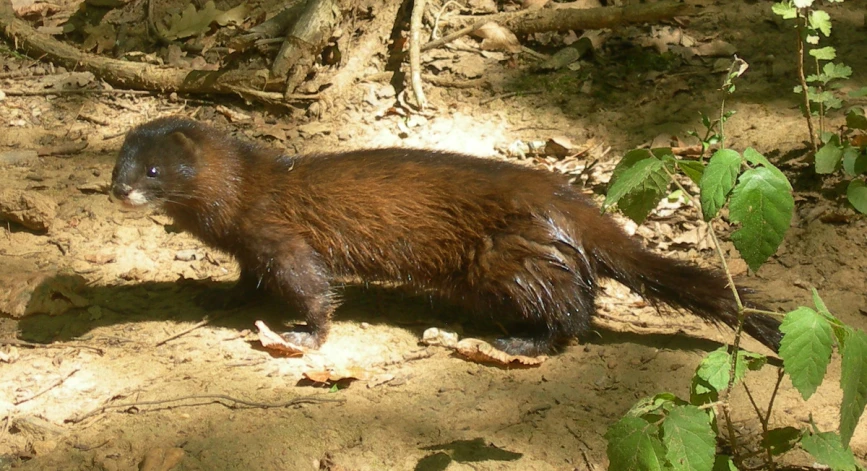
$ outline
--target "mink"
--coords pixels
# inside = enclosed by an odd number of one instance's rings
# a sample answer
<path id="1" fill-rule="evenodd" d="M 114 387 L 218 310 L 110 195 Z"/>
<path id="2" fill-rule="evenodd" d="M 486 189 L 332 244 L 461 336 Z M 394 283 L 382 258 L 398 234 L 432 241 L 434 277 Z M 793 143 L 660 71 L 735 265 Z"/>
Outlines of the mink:
<path id="1" fill-rule="evenodd" d="M 155 205 L 164 209 L 177 225 L 209 246 L 233 255 L 242 270 L 233 292 L 251 294 L 263 289 L 296 306 L 306 318 L 306 328 L 285 333 L 288 340 L 316 349 L 327 339 L 333 313 L 340 303 L 334 281 L 348 279 L 404 285 L 503 324 L 514 321 L 519 328 L 495 343 L 507 353 L 531 355 L 554 352 L 589 329 L 601 278 L 613 278 L 657 307 L 662 304 L 692 312 L 709 322 L 737 325 L 737 305 L 724 273 L 654 254 L 626 233 L 562 175 L 496 160 L 434 150 L 387 148 L 289 156 L 270 148 L 230 137 L 221 130 L 187 119 L 169 116 L 133 128 L 125 138 L 112 174 L 111 197 L 129 206 Z M 776 352 L 780 341 L 779 322 L 768 315 L 749 315 L 743 328 Z"/>

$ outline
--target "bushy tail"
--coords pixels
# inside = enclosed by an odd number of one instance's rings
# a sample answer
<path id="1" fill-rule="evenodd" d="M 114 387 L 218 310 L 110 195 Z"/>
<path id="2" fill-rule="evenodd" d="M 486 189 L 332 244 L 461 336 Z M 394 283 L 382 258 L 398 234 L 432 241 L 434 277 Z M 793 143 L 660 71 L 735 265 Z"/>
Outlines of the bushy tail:
<path id="1" fill-rule="evenodd" d="M 590 256 L 594 258 L 600 275 L 615 279 L 653 304 L 662 302 L 674 307 L 685 309 L 709 321 L 716 323 L 722 322 L 734 328 L 737 324 L 737 305 L 724 273 L 699 267 L 655 254 L 647 250 L 627 235 L 612 221 L 603 218 L 602 227 L 585 236 L 584 244 Z M 773 317 L 762 315 L 748 315 L 744 325 L 746 332 L 773 350 L 778 351 L 782 334 L 779 330 L 780 323 Z"/>

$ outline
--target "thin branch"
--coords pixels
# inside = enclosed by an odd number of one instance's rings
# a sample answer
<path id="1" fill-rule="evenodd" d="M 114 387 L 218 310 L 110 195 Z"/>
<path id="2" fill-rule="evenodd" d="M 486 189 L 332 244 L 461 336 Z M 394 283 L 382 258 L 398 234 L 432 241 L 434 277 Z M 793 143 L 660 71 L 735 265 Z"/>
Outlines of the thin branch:
<path id="1" fill-rule="evenodd" d="M 58 379 L 50 385 L 45 388 L 37 393 L 25 398 L 14 401 L 13 404 L 17 406 L 34 399 L 63 384 L 66 380 L 79 371 L 79 368 L 76 368 L 63 377 Z"/>
<path id="2" fill-rule="evenodd" d="M 420 54 L 421 32 L 422 22 L 425 5 L 425 0 L 414 0 L 410 26 L 410 39 L 409 48 L 411 85 L 415 96 L 416 104 L 420 110 L 424 110 L 427 104 L 422 85 L 421 74 Z"/>
<path id="3" fill-rule="evenodd" d="M 191 404 L 194 405 L 200 405 L 216 403 L 224 405 L 231 408 L 236 408 L 239 406 L 245 406 L 251 408 L 261 408 L 265 409 L 276 408 L 283 408 L 303 404 L 311 404 L 332 402 L 333 403 L 344 403 L 346 399 L 340 398 L 326 398 L 321 395 L 303 396 L 287 401 L 275 403 L 268 403 L 254 402 L 236 398 L 226 395 L 219 394 L 215 395 L 192 395 L 163 400 L 145 401 L 101 406 L 85 414 L 65 420 L 69 423 L 79 423 L 89 418 L 114 409 L 137 408 L 141 406 L 162 405 L 188 400 L 208 400 L 203 404 Z M 235 404 L 225 404 L 220 401 L 227 401 Z"/>

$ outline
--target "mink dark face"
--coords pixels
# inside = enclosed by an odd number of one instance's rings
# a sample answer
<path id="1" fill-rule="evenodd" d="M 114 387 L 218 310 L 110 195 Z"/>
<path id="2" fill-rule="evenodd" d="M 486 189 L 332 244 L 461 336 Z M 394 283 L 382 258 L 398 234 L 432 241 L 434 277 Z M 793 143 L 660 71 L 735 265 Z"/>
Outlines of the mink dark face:
<path id="1" fill-rule="evenodd" d="M 178 200 L 181 196 L 187 196 L 186 190 L 196 172 L 194 167 L 196 150 L 189 138 L 183 133 L 193 131 L 180 126 L 173 119 L 155 121 L 134 129 L 129 132 L 121 149 L 112 174 L 111 197 L 126 206 L 135 207 L 151 204 L 161 205 L 165 202 Z"/>

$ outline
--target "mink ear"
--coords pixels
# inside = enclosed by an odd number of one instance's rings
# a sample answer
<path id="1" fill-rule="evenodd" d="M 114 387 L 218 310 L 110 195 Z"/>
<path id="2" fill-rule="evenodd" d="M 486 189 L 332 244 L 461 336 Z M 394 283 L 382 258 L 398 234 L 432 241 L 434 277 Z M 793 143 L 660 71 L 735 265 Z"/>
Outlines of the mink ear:
<path id="1" fill-rule="evenodd" d="M 195 143 L 191 138 L 186 135 L 181 131 L 176 131 L 170 135 L 170 139 L 171 139 L 184 150 L 185 154 L 193 158 L 197 157 L 199 150 Z"/>

